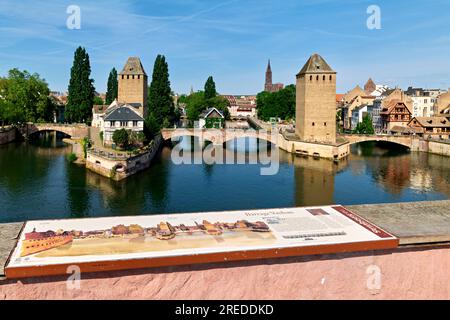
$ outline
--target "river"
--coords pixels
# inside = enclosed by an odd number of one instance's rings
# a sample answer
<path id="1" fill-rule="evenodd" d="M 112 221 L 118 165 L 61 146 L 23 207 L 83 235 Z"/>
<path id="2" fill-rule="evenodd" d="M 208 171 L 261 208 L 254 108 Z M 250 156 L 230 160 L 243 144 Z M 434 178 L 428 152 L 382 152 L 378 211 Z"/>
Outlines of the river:
<path id="1" fill-rule="evenodd" d="M 53 134 L 45 134 L 35 141 L 9 144 L 0 146 L 0 222 L 10 222 L 39 219 L 97 217 L 102 216 L 131 215 L 267 208 L 335 204 L 361 204 L 446 199 L 450 198 L 450 162 L 448 157 L 422 153 L 412 153 L 401 147 L 387 143 L 364 143 L 353 146 L 351 156 L 337 164 L 330 161 L 298 157 L 279 150 L 280 165 L 278 174 L 270 176 L 260 176 L 260 165 L 218 165 L 195 164 L 189 165 L 175 165 L 171 159 L 172 146 L 165 146 L 149 169 L 120 182 L 115 182 L 88 171 L 83 167 L 67 162 L 66 157 L 72 147 L 63 143 L 61 139 Z"/>

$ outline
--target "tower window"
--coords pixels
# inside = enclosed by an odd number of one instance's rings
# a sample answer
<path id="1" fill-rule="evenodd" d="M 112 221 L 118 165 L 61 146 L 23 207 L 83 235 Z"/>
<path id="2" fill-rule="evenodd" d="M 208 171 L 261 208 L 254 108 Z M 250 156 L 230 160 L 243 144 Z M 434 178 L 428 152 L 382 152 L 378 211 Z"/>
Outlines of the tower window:
<path id="1" fill-rule="evenodd" d="M 325 128 L 327 125 L 327 123 L 325 121 L 324 124 Z"/>
<path id="2" fill-rule="evenodd" d="M 326 78 L 324 74 L 323 79 L 324 82 Z"/>
<path id="3" fill-rule="evenodd" d="M 310 81 L 314 80 L 313 79 L 313 76 L 310 76 Z"/>
<path id="4" fill-rule="evenodd" d="M 319 79 L 319 76 L 316 76 L 316 81 L 320 80 Z"/>
<path id="5" fill-rule="evenodd" d="M 315 126 L 315 123 L 313 121 L 312 126 Z"/>
<path id="6" fill-rule="evenodd" d="M 122 79 L 124 79 L 124 75 L 122 75 Z"/>
<path id="7" fill-rule="evenodd" d="M 134 75 L 132 75 L 132 79 L 134 79 Z"/>
<path id="8" fill-rule="evenodd" d="M 129 79 L 129 75 L 127 75 L 127 79 Z"/>
<path id="9" fill-rule="evenodd" d="M 332 81 L 332 76 L 330 74 L 329 80 Z"/>
<path id="10" fill-rule="evenodd" d="M 140 75 L 138 75 L 137 78 L 140 79 Z"/>

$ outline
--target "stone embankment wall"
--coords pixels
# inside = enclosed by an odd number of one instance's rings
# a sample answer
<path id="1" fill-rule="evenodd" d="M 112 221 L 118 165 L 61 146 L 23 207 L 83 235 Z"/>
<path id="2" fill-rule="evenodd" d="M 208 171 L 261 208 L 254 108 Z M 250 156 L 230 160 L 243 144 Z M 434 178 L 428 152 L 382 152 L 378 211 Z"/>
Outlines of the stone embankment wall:
<path id="1" fill-rule="evenodd" d="M 413 138 L 412 143 L 411 151 L 426 152 L 434 154 L 446 156 L 450 156 L 450 141 L 441 140 L 443 141 L 432 140 L 414 139 Z"/>
<path id="2" fill-rule="evenodd" d="M 117 181 L 122 180 L 138 172 L 146 169 L 150 166 L 151 162 L 159 150 L 162 140 L 161 136 L 157 136 L 150 147 L 147 151 L 137 155 L 122 159 L 111 157 L 94 152 L 88 150 L 86 162 L 86 168 L 101 175 Z"/>
<path id="3" fill-rule="evenodd" d="M 0 145 L 5 144 L 12 142 L 16 139 L 16 128 L 12 127 L 7 127 L 3 128 L 0 128 Z"/>

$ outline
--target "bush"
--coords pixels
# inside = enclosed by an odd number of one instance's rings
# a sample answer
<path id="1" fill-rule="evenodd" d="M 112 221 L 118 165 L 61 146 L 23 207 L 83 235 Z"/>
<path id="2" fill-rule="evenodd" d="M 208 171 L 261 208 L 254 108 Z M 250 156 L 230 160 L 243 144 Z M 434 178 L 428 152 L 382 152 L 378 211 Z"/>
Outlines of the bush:
<path id="1" fill-rule="evenodd" d="M 129 136 L 128 132 L 124 129 L 122 129 L 114 131 L 112 139 L 115 144 L 120 147 L 126 147 L 128 144 L 129 140 Z"/>
<path id="2" fill-rule="evenodd" d="M 72 163 L 76 161 L 77 159 L 77 157 L 75 153 L 69 153 L 67 156 L 67 158 L 68 162 Z"/>

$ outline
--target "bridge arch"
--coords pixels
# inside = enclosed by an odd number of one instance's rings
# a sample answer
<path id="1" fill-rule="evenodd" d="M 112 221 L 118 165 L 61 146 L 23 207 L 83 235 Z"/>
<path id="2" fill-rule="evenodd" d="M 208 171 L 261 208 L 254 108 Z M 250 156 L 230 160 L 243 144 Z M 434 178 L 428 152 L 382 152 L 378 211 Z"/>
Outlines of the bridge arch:
<path id="1" fill-rule="evenodd" d="M 351 145 L 363 142 L 388 142 L 406 147 L 412 149 L 412 141 L 414 138 L 410 136 L 403 136 L 381 135 L 343 135 L 341 137 L 346 139 L 349 143 Z"/>
<path id="2" fill-rule="evenodd" d="M 34 134 L 39 132 L 52 131 L 60 132 L 65 134 L 73 139 L 81 139 L 89 136 L 89 127 L 84 124 L 72 124 L 74 125 L 57 124 L 47 123 L 49 124 L 41 123 L 36 124 L 32 123 L 28 123 L 20 128 L 19 130 L 24 137 L 27 138 Z"/>

